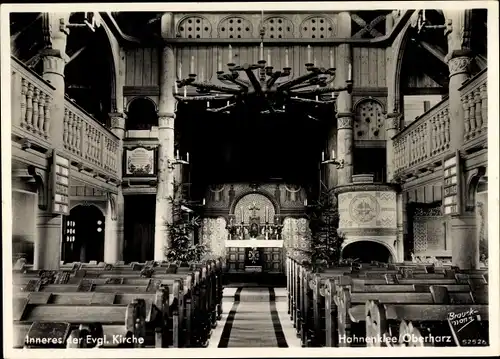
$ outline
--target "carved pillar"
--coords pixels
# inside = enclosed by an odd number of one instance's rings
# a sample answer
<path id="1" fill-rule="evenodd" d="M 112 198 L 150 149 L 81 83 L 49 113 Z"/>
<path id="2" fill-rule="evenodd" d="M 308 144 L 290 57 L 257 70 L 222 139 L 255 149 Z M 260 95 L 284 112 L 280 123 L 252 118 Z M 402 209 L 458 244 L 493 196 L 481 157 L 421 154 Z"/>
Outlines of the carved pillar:
<path id="1" fill-rule="evenodd" d="M 50 136 L 54 148 L 63 148 L 63 130 L 64 112 L 65 84 L 64 75 L 65 65 L 68 60 L 66 53 L 66 43 L 69 30 L 66 26 L 69 19 L 69 13 L 43 13 L 42 18 L 44 40 L 46 48 L 40 52 L 43 62 L 43 79 L 51 83 L 55 88 L 51 110 Z"/>
<path id="2" fill-rule="evenodd" d="M 387 141 L 386 149 L 386 172 L 387 182 L 393 182 L 394 178 L 395 171 L 394 152 L 394 144 L 392 138 L 398 133 L 401 116 L 401 114 L 397 113 L 387 113 L 386 116 L 386 143 Z"/>
<path id="3" fill-rule="evenodd" d="M 344 160 L 344 167 L 338 171 L 338 185 L 348 184 L 352 181 L 353 165 L 353 125 L 352 102 L 352 95 L 344 91 L 339 94 L 337 102 L 337 157 Z M 338 84 L 344 84 L 348 77 L 349 65 L 352 67 L 352 53 L 350 44 L 342 44 L 338 46 L 338 60 L 336 80 Z M 351 18 L 348 12 L 341 12 L 339 15 L 339 36 L 347 38 L 351 36 Z"/>
<path id="4" fill-rule="evenodd" d="M 123 260 L 124 240 L 124 198 L 121 184 L 117 189 L 117 194 L 108 193 L 107 209 L 105 219 L 105 226 L 104 261 L 107 263 L 114 263 Z M 117 154 L 119 163 L 123 162 L 123 139 L 125 135 L 125 126 L 126 116 L 121 113 L 109 113 L 111 120 L 111 131 L 119 138 L 119 142 Z M 118 177 L 122 178 L 122 165 L 118 166 Z"/>
<path id="5" fill-rule="evenodd" d="M 161 63 L 160 88 L 159 115 L 159 137 L 158 160 L 158 180 L 156 202 L 154 253 L 154 260 L 160 261 L 165 258 L 165 251 L 168 247 L 170 243 L 168 228 L 168 224 L 172 222 L 172 206 L 171 199 L 174 195 L 174 181 L 175 167 L 168 165 L 175 159 L 174 148 L 174 126 L 176 101 L 173 95 L 173 90 L 176 78 L 175 69 L 175 58 L 173 46 L 166 44 L 163 49 Z M 162 38 L 169 38 L 173 30 L 173 14 L 167 13 L 162 16 L 161 22 L 162 34 Z"/>
<path id="6" fill-rule="evenodd" d="M 464 118 L 464 114 L 459 90 L 463 83 L 469 78 L 470 72 L 471 55 L 470 46 L 471 10 L 452 10 L 443 12 L 450 24 L 447 31 L 448 49 L 449 53 L 446 57 L 449 69 L 449 106 L 451 150 L 460 150 L 464 140 L 464 131 L 465 127 Z M 469 213 L 463 213 L 462 215 L 454 216 L 450 219 L 451 228 L 452 252 L 452 258 L 453 264 L 463 269 L 477 268 L 479 265 L 479 244 L 476 226 L 476 215 Z"/>

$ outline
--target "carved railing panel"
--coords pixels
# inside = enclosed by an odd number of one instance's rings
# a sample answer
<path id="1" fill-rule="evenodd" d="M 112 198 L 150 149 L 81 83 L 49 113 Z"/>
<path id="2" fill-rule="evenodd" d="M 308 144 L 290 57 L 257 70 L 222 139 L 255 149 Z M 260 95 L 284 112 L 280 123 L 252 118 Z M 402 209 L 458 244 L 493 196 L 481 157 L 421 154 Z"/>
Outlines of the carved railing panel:
<path id="1" fill-rule="evenodd" d="M 487 70 L 484 70 L 476 76 L 468 81 L 461 89 L 461 100 L 464 112 L 464 140 L 465 144 L 479 138 L 487 135 L 488 106 L 487 105 L 488 98 L 487 93 Z"/>
<path id="2" fill-rule="evenodd" d="M 396 172 L 406 171 L 414 167 L 440 161 L 443 153 L 449 150 L 450 146 L 450 131 L 449 100 L 442 101 L 421 116 L 414 122 L 402 131 L 394 138 L 395 166 Z"/>
<path id="3" fill-rule="evenodd" d="M 28 68 L 17 59 L 11 57 L 12 99 L 11 97 L 12 115 L 12 128 L 13 132 L 27 139 L 32 140 L 48 147 L 50 139 L 51 107 L 53 100 L 53 96 L 54 88 L 34 72 Z"/>
<path id="4" fill-rule="evenodd" d="M 117 176 L 119 161 L 118 157 L 119 153 L 118 148 L 119 144 L 119 140 L 116 136 L 77 106 L 66 98 L 65 105 L 63 132 L 63 142 L 64 148 L 78 158 L 84 161 L 84 164 L 89 164 L 93 167 L 107 172 L 113 176 Z"/>

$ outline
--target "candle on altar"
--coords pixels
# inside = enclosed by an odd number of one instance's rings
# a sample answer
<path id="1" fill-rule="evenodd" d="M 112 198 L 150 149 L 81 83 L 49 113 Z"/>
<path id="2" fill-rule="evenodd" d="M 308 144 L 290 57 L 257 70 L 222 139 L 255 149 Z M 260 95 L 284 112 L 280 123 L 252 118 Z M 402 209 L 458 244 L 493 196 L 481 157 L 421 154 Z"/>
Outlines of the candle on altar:
<path id="1" fill-rule="evenodd" d="M 270 68 L 271 64 L 271 52 L 269 48 L 267 51 L 267 64 Z"/>
<path id="2" fill-rule="evenodd" d="M 286 48 L 285 51 L 285 67 L 288 68 L 289 66 L 288 50 L 288 48 Z"/>
<path id="3" fill-rule="evenodd" d="M 308 203 L 307 199 L 305 199 L 304 202 L 304 206 L 307 207 Z"/>
<path id="4" fill-rule="evenodd" d="M 348 81 L 352 80 L 352 67 L 351 63 L 349 63 L 348 68 Z"/>
<path id="5" fill-rule="evenodd" d="M 228 59 L 228 63 L 232 63 L 232 47 L 229 43 Z"/>
<path id="6" fill-rule="evenodd" d="M 230 101 L 228 99 L 227 104 L 228 107 L 230 105 Z"/>
<path id="7" fill-rule="evenodd" d="M 207 101 L 207 108 L 210 108 L 210 101 Z"/>
<path id="8" fill-rule="evenodd" d="M 323 163 L 325 160 L 325 153 L 323 150 L 321 158 Z"/>
<path id="9" fill-rule="evenodd" d="M 179 159 L 180 157 L 179 150 L 177 150 L 176 153 L 176 159 Z"/>
<path id="10" fill-rule="evenodd" d="M 195 73 L 194 70 L 195 72 L 194 67 L 194 61 L 195 57 L 193 56 L 191 56 L 190 69 L 190 74 L 194 74 Z"/>
<path id="11" fill-rule="evenodd" d="M 189 164 L 189 152 L 187 152 L 186 155 L 186 160 Z"/>
<path id="12" fill-rule="evenodd" d="M 331 159 L 334 160 L 335 158 L 335 152 L 333 149 L 331 155 L 332 156 Z"/>
<path id="13" fill-rule="evenodd" d="M 310 63 L 311 63 L 312 54 L 312 50 L 310 45 L 308 45 L 307 50 L 307 62 Z"/>
<path id="14" fill-rule="evenodd" d="M 187 88 L 185 85 L 183 89 L 184 91 L 183 92 L 183 96 L 186 97 L 187 95 Z"/>
<path id="15" fill-rule="evenodd" d="M 264 59 L 264 46 L 262 41 L 260 44 L 260 48 L 259 59 L 262 60 Z"/>
<path id="16" fill-rule="evenodd" d="M 204 197 L 203 200 L 202 204 L 205 205 L 206 204 L 206 200 Z"/>

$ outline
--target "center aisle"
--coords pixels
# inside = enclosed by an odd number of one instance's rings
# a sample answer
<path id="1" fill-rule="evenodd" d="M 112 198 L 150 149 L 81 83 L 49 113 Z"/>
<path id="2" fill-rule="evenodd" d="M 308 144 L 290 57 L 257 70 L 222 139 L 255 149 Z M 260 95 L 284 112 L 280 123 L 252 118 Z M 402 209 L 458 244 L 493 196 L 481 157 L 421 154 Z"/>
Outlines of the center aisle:
<path id="1" fill-rule="evenodd" d="M 260 287 L 240 287 L 236 289 L 224 288 L 224 309 L 227 314 L 223 316 L 222 328 L 218 328 L 212 337 L 210 347 L 224 348 L 263 347 L 300 347 L 300 341 L 296 338 L 295 333 L 290 321 L 286 321 L 287 316 L 286 309 L 287 302 L 283 287 L 276 289 L 282 294 L 277 297 L 274 288 Z M 231 308 L 229 312 L 226 311 Z"/>

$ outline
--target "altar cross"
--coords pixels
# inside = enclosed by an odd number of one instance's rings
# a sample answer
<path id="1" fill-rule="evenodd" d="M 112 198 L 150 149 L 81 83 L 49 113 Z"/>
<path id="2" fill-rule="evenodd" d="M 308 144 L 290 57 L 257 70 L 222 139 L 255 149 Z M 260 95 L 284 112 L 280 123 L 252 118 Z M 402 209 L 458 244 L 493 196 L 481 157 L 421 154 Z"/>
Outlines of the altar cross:
<path id="1" fill-rule="evenodd" d="M 253 212 L 252 214 L 252 218 L 256 218 L 256 211 L 259 210 L 260 210 L 260 207 L 259 209 L 254 201 L 252 204 L 253 205 L 248 208 L 248 209 Z"/>

